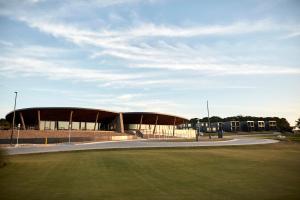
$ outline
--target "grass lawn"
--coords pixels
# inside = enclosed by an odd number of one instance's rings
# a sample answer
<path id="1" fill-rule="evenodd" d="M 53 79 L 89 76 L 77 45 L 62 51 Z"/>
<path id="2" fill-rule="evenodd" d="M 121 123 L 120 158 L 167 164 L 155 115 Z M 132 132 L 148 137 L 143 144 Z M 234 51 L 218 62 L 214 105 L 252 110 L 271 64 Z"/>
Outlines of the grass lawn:
<path id="1" fill-rule="evenodd" d="M 282 142 L 277 144 L 237 147 L 215 147 L 164 149 L 116 150 L 100 150 L 13 156 L 9 156 L 5 167 L 0 168 L 0 200 L 13 199 L 34 199 L 38 200 L 55 199 L 75 200 L 80 199 L 112 199 L 119 200 L 126 199 L 130 200 L 141 199 L 168 199 L 172 200 L 181 199 L 244 199 L 300 199 L 300 143 L 290 142 Z"/>

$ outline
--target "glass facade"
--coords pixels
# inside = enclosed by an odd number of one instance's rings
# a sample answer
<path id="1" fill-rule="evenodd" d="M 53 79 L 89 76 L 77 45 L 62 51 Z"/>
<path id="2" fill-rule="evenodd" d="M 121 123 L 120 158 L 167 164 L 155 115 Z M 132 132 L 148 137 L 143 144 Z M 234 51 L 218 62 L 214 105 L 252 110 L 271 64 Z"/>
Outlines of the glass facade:
<path id="1" fill-rule="evenodd" d="M 69 130 L 69 121 L 40 121 L 40 125 L 39 129 L 42 130 Z M 95 127 L 95 123 L 91 122 L 72 122 L 72 130 L 94 130 L 94 127 L 96 128 L 95 130 L 100 130 L 100 123 L 97 123 Z"/>
<path id="2" fill-rule="evenodd" d="M 196 130 L 192 129 L 177 129 L 176 125 L 174 130 L 174 126 L 170 125 L 157 125 L 155 131 L 154 135 L 167 136 L 171 136 L 189 138 L 194 138 L 196 133 Z M 153 135 L 153 133 L 155 125 L 151 124 L 141 124 L 141 133 L 149 135 L 149 134 Z M 129 130 L 138 130 L 139 128 L 139 124 L 128 124 L 127 126 Z"/>
<path id="3" fill-rule="evenodd" d="M 59 121 L 58 124 L 58 130 L 68 130 L 69 128 L 69 122 L 67 121 Z"/>

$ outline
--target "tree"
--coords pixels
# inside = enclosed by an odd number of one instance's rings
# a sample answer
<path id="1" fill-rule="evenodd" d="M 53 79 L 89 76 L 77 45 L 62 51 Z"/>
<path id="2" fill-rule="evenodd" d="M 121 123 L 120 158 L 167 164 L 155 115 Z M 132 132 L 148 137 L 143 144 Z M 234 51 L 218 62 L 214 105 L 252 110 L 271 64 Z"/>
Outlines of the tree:
<path id="1" fill-rule="evenodd" d="M 194 118 L 190 119 L 190 122 L 193 128 L 195 128 L 197 123 L 199 119 L 197 118 Z"/>
<path id="2" fill-rule="evenodd" d="M 0 121 L 0 130 L 6 130 L 10 129 L 10 123 L 5 119 L 1 118 Z"/>
<path id="3" fill-rule="evenodd" d="M 300 128 L 300 118 L 298 118 L 298 120 L 296 122 L 296 127 Z"/>
<path id="4" fill-rule="evenodd" d="M 277 126 L 279 130 L 279 131 L 284 132 L 292 132 L 292 128 L 291 128 L 289 123 L 288 122 L 285 118 L 278 118 L 277 121 Z"/>

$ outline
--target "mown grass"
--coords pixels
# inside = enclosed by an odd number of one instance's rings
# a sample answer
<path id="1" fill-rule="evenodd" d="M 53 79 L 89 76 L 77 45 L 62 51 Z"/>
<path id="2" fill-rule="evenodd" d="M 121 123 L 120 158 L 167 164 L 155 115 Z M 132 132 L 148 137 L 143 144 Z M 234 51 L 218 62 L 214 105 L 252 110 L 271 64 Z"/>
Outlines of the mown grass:
<path id="1" fill-rule="evenodd" d="M 122 150 L 99 150 L 57 153 L 11 156 L 7 157 L 7 165 L 0 169 L 0 200 L 13 199 L 68 199 L 72 200 L 83 199 L 128 199 L 132 200 L 139 199 L 244 199 L 300 199 L 300 143 L 282 142 L 278 144 L 237 147 L 209 147 L 197 148 Z"/>

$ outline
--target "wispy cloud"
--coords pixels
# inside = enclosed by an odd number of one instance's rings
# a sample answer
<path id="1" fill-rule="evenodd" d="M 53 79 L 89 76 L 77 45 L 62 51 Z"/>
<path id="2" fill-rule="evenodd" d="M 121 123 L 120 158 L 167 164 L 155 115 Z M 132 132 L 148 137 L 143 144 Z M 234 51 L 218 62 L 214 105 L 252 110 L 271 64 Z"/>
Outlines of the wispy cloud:
<path id="1" fill-rule="evenodd" d="M 179 108 L 184 109 L 184 104 L 177 103 L 171 99 L 166 100 L 160 99 L 151 95 L 137 92 L 133 93 L 123 92 L 119 94 L 105 93 L 106 94 L 97 93 L 93 94 L 89 92 L 80 90 L 63 90 L 59 88 L 55 89 L 47 88 L 41 88 L 36 87 L 27 89 L 30 91 L 54 95 L 58 95 L 65 98 L 69 100 L 67 106 L 73 106 L 71 105 L 86 107 L 99 108 L 103 108 L 108 109 L 114 111 L 122 112 L 131 111 L 138 111 L 161 112 L 174 113 L 174 109 L 175 110 Z"/>
<path id="2" fill-rule="evenodd" d="M 111 28 L 105 26 L 99 29 L 84 27 L 60 20 L 54 10 L 52 15 L 43 15 L 37 19 L 33 14 L 21 12 L 16 14 L 6 14 L 25 23 L 30 27 L 51 35 L 57 38 L 62 38 L 77 45 L 84 50 L 93 47 L 89 58 L 98 59 L 112 58 L 120 61 L 125 68 L 130 68 L 154 70 L 189 70 L 198 72 L 207 75 L 233 75 L 286 74 L 299 74 L 299 68 L 297 68 L 282 64 L 277 64 L 275 67 L 273 63 L 262 62 L 254 57 L 250 62 L 246 57 L 235 55 L 227 56 L 215 51 L 215 47 L 209 47 L 202 49 L 197 46 L 188 44 L 185 39 L 207 37 L 223 37 L 250 34 L 263 34 L 268 33 L 276 37 L 292 38 L 299 36 L 300 25 L 285 23 L 287 24 L 277 23 L 271 19 L 267 19 L 247 21 L 233 21 L 232 23 L 203 25 L 198 24 L 193 26 L 183 26 L 167 24 L 159 24 L 140 21 L 136 24 L 118 28 Z M 141 1 L 135 0 L 117 0 L 105 1 L 89 1 L 89 3 L 102 7 L 127 3 L 136 3 Z M 115 13 L 110 13 L 110 18 L 118 21 L 123 18 Z M 74 8 L 80 4 L 89 5 L 83 1 L 79 1 L 70 7 Z M 108 82 L 101 85 L 108 85 L 112 83 Z M 171 39 L 176 38 L 176 43 Z M 69 5 L 64 3 L 65 8 Z"/>
<path id="3" fill-rule="evenodd" d="M 72 50 L 67 48 L 61 48 L 35 45 L 21 46 L 18 45 L 18 49 L 11 45 L 2 49 L 3 51 L 0 57 L 0 76 L 13 77 L 17 76 L 30 77 L 45 77 L 52 80 L 67 80 L 72 81 L 95 82 L 95 86 L 104 87 L 119 88 L 130 87 L 128 88 L 136 87 L 161 86 L 161 84 L 169 84 L 177 82 L 177 80 L 167 80 L 158 72 L 150 72 L 146 73 L 138 72 L 127 72 L 122 69 L 110 69 L 110 65 L 106 66 L 105 63 L 94 64 L 90 67 L 83 62 L 77 63 L 77 60 L 72 57 L 68 59 L 76 50 Z"/>
<path id="4" fill-rule="evenodd" d="M 300 37 L 300 29 L 299 27 L 298 31 L 293 32 L 288 34 L 281 37 L 281 39 L 288 39 L 296 37 Z"/>
<path id="5" fill-rule="evenodd" d="M 93 97 L 88 98 L 84 97 L 84 98 L 77 96 L 70 98 L 73 101 L 81 104 L 88 105 L 92 104 L 101 107 L 108 107 L 109 109 L 121 111 L 142 111 L 155 112 L 174 113 L 179 108 L 183 109 L 185 105 L 177 103 L 172 100 L 165 100 L 154 98 L 148 95 L 140 94 L 137 93 L 133 94 L 125 94 L 118 96 L 117 95 L 111 96 L 107 95 L 100 98 L 97 95 Z"/>
<path id="6" fill-rule="evenodd" d="M 151 44 L 147 44 L 146 40 L 139 44 L 137 37 L 151 37 L 155 36 L 172 37 L 189 37 L 205 35 L 216 35 L 239 34 L 275 30 L 288 30 L 287 26 L 279 26 L 267 20 L 249 23 L 241 22 L 228 25 L 185 28 L 158 26 L 148 24 L 126 30 L 121 30 L 115 31 L 107 30 L 95 31 L 82 29 L 67 24 L 55 23 L 33 19 L 21 18 L 21 20 L 25 22 L 30 26 L 39 30 L 57 37 L 61 37 L 78 45 L 84 45 L 93 46 L 101 48 L 90 57 L 95 58 L 108 56 L 124 60 L 129 67 L 156 69 L 177 70 L 193 70 L 203 72 L 210 75 L 215 75 L 262 74 L 299 74 L 299 69 L 283 66 L 275 66 L 259 63 L 259 61 L 250 63 L 245 60 L 241 60 L 234 57 L 229 60 L 224 60 L 224 58 L 217 55 L 213 55 L 209 56 L 195 47 L 182 43 L 176 45 L 162 42 L 155 45 Z"/>
<path id="7" fill-rule="evenodd" d="M 40 76 L 58 80 L 63 79 L 68 79 L 76 81 L 76 80 L 89 82 L 96 81 L 100 82 L 103 81 L 118 81 L 135 79 L 144 77 L 143 75 L 125 74 L 115 73 L 111 71 L 89 69 L 75 68 L 74 66 L 70 67 L 64 67 L 57 63 L 43 62 L 45 61 L 35 59 L 27 58 L 22 58 L 0 58 L 0 66 L 1 75 L 8 75 L 12 76 L 15 74 L 22 76 Z"/>
<path id="8" fill-rule="evenodd" d="M 11 42 L 0 40 L 0 45 L 12 47 L 10 46 L 13 46 L 13 43 Z"/>
<path id="9" fill-rule="evenodd" d="M 254 33 L 278 30 L 283 27 L 269 20 L 259 20 L 261 21 L 247 22 L 243 22 L 243 21 L 230 24 L 226 25 L 212 25 L 206 26 L 208 25 L 200 26 L 199 25 L 192 27 L 182 27 L 174 26 L 158 25 L 151 23 L 146 23 L 141 25 L 141 26 L 130 29 L 126 34 L 131 35 L 134 37 L 160 36 L 167 37 L 189 37 L 202 36 L 225 35 L 234 35 L 250 33 Z"/>

